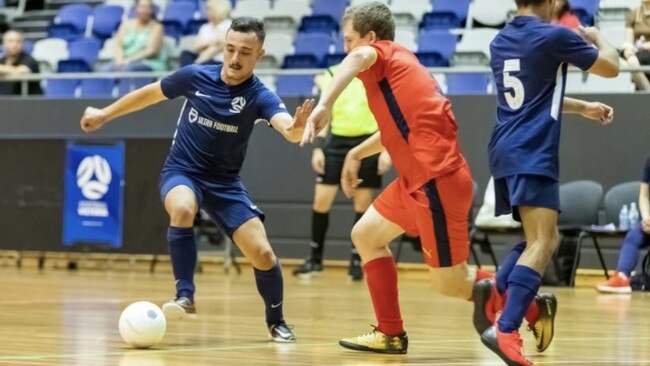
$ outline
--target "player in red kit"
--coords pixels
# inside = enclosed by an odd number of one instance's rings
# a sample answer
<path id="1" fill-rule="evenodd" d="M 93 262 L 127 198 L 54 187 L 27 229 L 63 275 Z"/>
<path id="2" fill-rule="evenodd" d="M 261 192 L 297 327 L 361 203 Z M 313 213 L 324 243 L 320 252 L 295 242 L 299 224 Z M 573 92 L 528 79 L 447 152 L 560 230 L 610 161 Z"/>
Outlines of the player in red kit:
<path id="1" fill-rule="evenodd" d="M 466 264 L 469 253 L 468 216 L 472 201 L 472 180 L 469 168 L 459 149 L 456 125 L 450 102 L 441 93 L 435 80 L 410 51 L 393 42 L 395 25 L 389 9 L 381 3 L 373 2 L 349 8 L 343 18 L 345 50 L 349 53 L 337 71 L 328 91 L 324 93 L 308 120 L 302 144 L 312 141 L 316 135 L 329 121 L 333 103 L 348 83 L 356 76 L 364 83 L 370 108 L 378 123 L 379 131 L 349 152 L 344 163 L 341 184 L 346 196 L 354 195 L 361 160 L 387 149 L 400 176 L 383 191 L 352 230 L 352 240 L 360 254 L 378 324 L 374 330 L 361 336 L 340 340 L 340 345 L 351 349 L 384 353 L 406 353 L 409 346 L 398 303 L 397 270 L 388 245 L 403 232 L 420 237 L 425 261 L 429 268 L 434 289 L 441 294 L 471 300 L 473 283 L 484 278 L 492 278 L 492 274 L 481 270 L 471 271 Z M 474 313 L 474 325 L 480 334 L 494 322 L 495 313 L 500 310 L 500 300 L 490 296 L 484 307 Z"/>

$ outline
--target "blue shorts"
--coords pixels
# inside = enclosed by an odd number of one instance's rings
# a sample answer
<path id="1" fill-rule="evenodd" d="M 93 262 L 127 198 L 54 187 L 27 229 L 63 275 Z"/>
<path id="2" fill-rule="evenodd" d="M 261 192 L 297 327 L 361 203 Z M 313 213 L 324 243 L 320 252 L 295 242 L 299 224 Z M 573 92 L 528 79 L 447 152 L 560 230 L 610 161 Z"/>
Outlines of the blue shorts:
<path id="1" fill-rule="evenodd" d="M 251 218 L 258 217 L 264 222 L 264 213 L 252 202 L 247 191 L 239 177 L 207 178 L 199 178 L 194 175 L 179 171 L 167 170 L 161 173 L 160 182 L 160 195 L 163 202 L 167 194 L 175 187 L 181 185 L 189 187 L 195 194 L 200 207 L 231 237 L 234 231 Z"/>
<path id="2" fill-rule="evenodd" d="M 515 220 L 521 221 L 518 209 L 519 206 L 539 207 L 560 211 L 559 192 L 559 183 L 555 180 L 551 178 L 539 175 L 513 175 L 494 180 L 495 198 L 495 216 L 512 213 Z"/>

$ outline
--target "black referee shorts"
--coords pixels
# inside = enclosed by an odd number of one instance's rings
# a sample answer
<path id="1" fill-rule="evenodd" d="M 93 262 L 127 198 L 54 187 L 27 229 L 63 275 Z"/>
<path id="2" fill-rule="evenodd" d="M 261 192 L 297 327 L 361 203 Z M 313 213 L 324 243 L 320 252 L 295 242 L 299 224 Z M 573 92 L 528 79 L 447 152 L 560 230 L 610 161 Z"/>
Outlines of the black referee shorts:
<path id="1" fill-rule="evenodd" d="M 347 137 L 331 135 L 324 149 L 325 159 L 325 174 L 317 176 L 316 183 L 330 185 L 340 185 L 341 173 L 345 157 L 350 150 L 364 141 L 372 135 L 365 135 L 354 137 Z M 359 174 L 359 178 L 363 180 L 359 187 L 362 188 L 382 188 L 382 180 L 381 176 L 377 174 L 378 160 L 379 153 L 362 160 Z"/>

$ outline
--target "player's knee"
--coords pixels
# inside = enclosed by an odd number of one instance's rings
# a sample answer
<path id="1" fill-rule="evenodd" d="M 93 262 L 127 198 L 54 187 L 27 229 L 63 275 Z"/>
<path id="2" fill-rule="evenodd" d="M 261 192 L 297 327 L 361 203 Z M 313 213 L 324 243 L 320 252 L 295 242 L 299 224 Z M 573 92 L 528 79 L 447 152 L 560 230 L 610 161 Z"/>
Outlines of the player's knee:
<path id="1" fill-rule="evenodd" d="M 173 226 L 181 226 L 186 227 L 192 225 L 196 214 L 196 209 L 193 204 L 178 203 L 171 205 L 168 211 L 170 216 L 170 220 Z"/>
<path id="2" fill-rule="evenodd" d="M 254 257 L 250 259 L 253 261 L 254 267 L 263 270 L 268 270 L 274 267 L 277 261 L 277 259 L 274 253 L 270 247 L 268 248 L 262 248 L 256 251 Z"/>
<path id="3" fill-rule="evenodd" d="M 364 242 L 366 242 L 371 234 L 369 228 L 361 222 L 357 222 L 352 229 L 351 235 L 351 239 L 355 247 L 363 246 Z"/>

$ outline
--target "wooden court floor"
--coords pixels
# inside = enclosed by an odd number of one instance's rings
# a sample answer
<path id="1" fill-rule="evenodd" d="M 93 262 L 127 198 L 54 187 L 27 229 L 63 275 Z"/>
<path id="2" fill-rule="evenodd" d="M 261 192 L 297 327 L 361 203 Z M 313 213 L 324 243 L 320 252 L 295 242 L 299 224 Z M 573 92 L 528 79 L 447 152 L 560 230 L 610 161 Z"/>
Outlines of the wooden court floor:
<path id="1" fill-rule="evenodd" d="M 242 275 L 226 274 L 216 268 L 197 275 L 197 320 L 169 322 L 166 335 L 161 344 L 150 350 L 133 350 L 123 343 L 119 336 L 117 324 L 121 310 L 132 301 L 147 300 L 160 304 L 172 296 L 172 279 L 170 271 L 163 266 L 152 275 L 145 268 L 102 270 L 81 270 L 74 272 L 52 269 L 41 272 L 34 268 L 18 269 L 0 266 L 0 365 L 87 365 L 91 366 L 250 365 L 501 365 L 500 360 L 481 345 L 470 323 L 471 306 L 469 302 L 445 298 L 432 294 L 423 271 L 400 271 L 401 303 L 410 342 L 409 354 L 392 356 L 354 352 L 338 347 L 338 337 L 356 335 L 370 330 L 370 324 L 375 322 L 365 284 L 348 282 L 344 269 L 329 269 L 319 278 L 303 281 L 291 278 L 289 268 L 285 269 L 285 310 L 287 321 L 295 326 L 298 342 L 294 344 L 275 344 L 267 342 L 262 303 L 255 289 L 251 269 L 245 267 Z M 650 296 L 645 294 L 600 296 L 583 282 L 583 286 L 576 289 L 553 289 L 559 300 L 556 340 L 544 354 L 535 354 L 532 334 L 523 331 L 528 353 L 537 365 L 650 365 Z"/>

